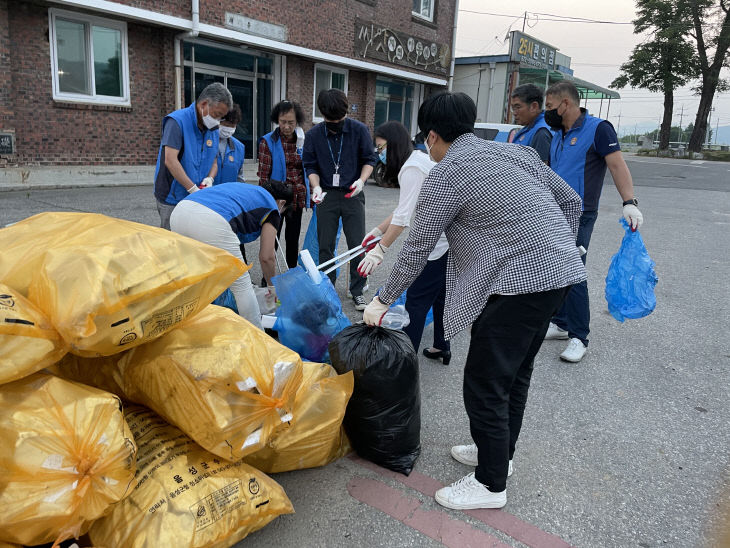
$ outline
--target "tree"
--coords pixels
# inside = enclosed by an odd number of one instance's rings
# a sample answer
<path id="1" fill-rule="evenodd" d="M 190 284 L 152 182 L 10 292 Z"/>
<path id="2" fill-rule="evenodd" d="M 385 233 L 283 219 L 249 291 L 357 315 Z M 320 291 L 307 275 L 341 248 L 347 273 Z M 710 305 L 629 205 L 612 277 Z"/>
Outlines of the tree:
<path id="1" fill-rule="evenodd" d="M 629 85 L 633 88 L 641 88 L 664 94 L 664 110 L 659 139 L 659 149 L 667 149 L 671 138 L 671 125 L 673 110 L 674 90 L 698 76 L 696 54 L 692 45 L 685 37 L 691 28 L 688 9 L 683 0 L 637 0 L 638 17 L 634 21 L 634 34 L 650 33 L 648 39 L 635 47 L 628 61 L 620 66 L 620 75 L 612 82 L 611 86 L 620 89 Z"/>
<path id="2" fill-rule="evenodd" d="M 689 138 L 688 149 L 694 152 L 700 151 L 706 135 L 708 119 L 715 93 L 719 90 L 726 89 L 727 84 L 720 79 L 720 73 L 723 67 L 730 66 L 730 59 L 727 54 L 730 47 L 730 4 L 723 0 L 705 0 L 681 0 L 686 3 L 690 14 L 692 25 L 690 35 L 695 39 L 698 56 L 698 66 L 701 76 L 700 101 L 692 133 Z"/>

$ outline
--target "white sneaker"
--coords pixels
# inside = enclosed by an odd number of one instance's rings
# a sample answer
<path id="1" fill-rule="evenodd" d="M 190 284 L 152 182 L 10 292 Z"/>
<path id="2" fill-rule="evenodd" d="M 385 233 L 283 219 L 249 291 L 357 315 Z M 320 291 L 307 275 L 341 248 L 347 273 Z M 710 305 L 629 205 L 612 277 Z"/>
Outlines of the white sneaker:
<path id="1" fill-rule="evenodd" d="M 546 340 L 566 340 L 569 338 L 568 331 L 560 328 L 552 322 L 550 322 L 549 327 L 544 338 Z"/>
<path id="2" fill-rule="evenodd" d="M 490 492 L 487 487 L 475 479 L 474 473 L 471 473 L 447 487 L 439 489 L 435 494 L 435 500 L 440 504 L 448 508 L 459 510 L 487 508 L 501 508 L 505 506 L 507 501 L 506 490 L 499 492 Z"/>
<path id="3" fill-rule="evenodd" d="M 470 466 L 477 466 L 478 462 L 478 450 L 475 443 L 468 445 L 459 445 L 451 447 L 451 455 L 457 461 Z M 508 477 L 513 474 L 513 461 L 509 459 L 508 468 Z"/>
<path id="4" fill-rule="evenodd" d="M 581 340 L 576 338 L 571 338 L 566 348 L 560 356 L 560 359 L 568 362 L 577 363 L 581 361 L 587 351 L 587 347 L 583 344 Z"/>

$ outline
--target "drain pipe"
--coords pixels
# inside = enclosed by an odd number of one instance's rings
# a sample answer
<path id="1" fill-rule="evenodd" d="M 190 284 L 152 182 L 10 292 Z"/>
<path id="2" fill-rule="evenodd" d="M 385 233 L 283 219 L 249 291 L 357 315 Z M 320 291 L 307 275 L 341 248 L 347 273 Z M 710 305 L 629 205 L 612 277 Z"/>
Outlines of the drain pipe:
<path id="1" fill-rule="evenodd" d="M 192 0 L 192 27 L 190 31 L 176 35 L 174 39 L 174 60 L 175 82 L 175 111 L 183 108 L 182 87 L 183 67 L 182 62 L 182 40 L 188 38 L 194 38 L 198 36 L 199 32 L 199 0 Z"/>
<path id="2" fill-rule="evenodd" d="M 454 8 L 455 9 L 454 16 L 453 26 L 452 31 L 452 39 L 451 60 L 448 81 L 448 90 L 452 92 L 453 86 L 455 66 L 455 56 L 456 38 L 457 26 L 459 7 L 459 0 L 456 0 Z"/>

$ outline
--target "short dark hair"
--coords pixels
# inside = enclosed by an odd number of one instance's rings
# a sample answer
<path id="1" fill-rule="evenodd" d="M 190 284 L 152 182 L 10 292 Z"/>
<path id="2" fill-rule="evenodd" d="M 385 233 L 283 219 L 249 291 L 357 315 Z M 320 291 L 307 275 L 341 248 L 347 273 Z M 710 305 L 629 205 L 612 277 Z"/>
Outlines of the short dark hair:
<path id="1" fill-rule="evenodd" d="M 389 121 L 379 126 L 374 133 L 374 137 L 379 137 L 387 141 L 386 165 L 386 179 L 396 179 L 403 165 L 410 156 L 413 151 L 413 146 L 408 131 L 402 123 L 395 121 Z"/>
<path id="2" fill-rule="evenodd" d="M 325 119 L 336 121 L 341 119 L 347 114 L 349 103 L 346 95 L 339 89 L 332 88 L 327 90 L 320 91 L 317 98 L 317 106 Z"/>
<path id="3" fill-rule="evenodd" d="M 276 180 L 269 180 L 262 183 L 261 186 L 273 196 L 275 200 L 284 200 L 288 204 L 293 201 L 293 191 L 291 187 L 284 182 Z"/>
<path id="4" fill-rule="evenodd" d="M 237 125 L 241 122 L 242 118 L 242 112 L 240 106 L 234 102 L 233 106 L 222 120 L 223 121 Z"/>
<path id="5" fill-rule="evenodd" d="M 301 106 L 297 103 L 284 99 L 275 105 L 272 110 L 270 118 L 272 123 L 278 124 L 279 117 L 293 110 L 295 114 L 297 125 L 301 126 L 304 122 L 304 114 Z"/>
<path id="6" fill-rule="evenodd" d="M 545 93 L 546 96 L 565 97 L 571 98 L 576 105 L 580 105 L 580 95 L 575 85 L 569 81 L 564 80 L 551 85 Z"/>
<path id="7" fill-rule="evenodd" d="M 452 142 L 461 135 L 473 132 L 476 119 L 476 106 L 473 100 L 465 93 L 459 92 L 442 91 L 428 97 L 419 108 L 418 115 L 418 125 L 426 138 L 429 131 L 434 130 L 445 142 Z"/>
<path id="8" fill-rule="evenodd" d="M 537 102 L 539 108 L 542 108 L 543 104 L 543 89 L 533 84 L 523 84 L 514 89 L 511 95 L 511 98 L 517 98 L 529 106 L 532 102 Z"/>

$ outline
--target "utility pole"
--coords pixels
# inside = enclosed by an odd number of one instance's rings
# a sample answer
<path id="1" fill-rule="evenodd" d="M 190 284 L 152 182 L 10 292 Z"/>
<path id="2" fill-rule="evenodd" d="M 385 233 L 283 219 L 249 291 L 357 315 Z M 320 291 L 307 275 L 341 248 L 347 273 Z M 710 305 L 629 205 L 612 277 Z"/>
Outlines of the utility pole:
<path id="1" fill-rule="evenodd" d="M 714 137 L 715 137 L 715 143 L 717 146 L 717 139 L 719 128 L 719 120 L 720 118 L 719 113 L 718 116 L 716 118 L 716 129 Z"/>
<path id="2" fill-rule="evenodd" d="M 683 138 L 683 128 L 682 124 L 683 116 L 684 104 L 682 104 L 681 107 L 680 119 L 679 126 L 679 135 L 678 140 L 681 145 Z"/>
<path id="3" fill-rule="evenodd" d="M 709 112 L 708 117 L 706 132 L 705 141 L 707 146 L 711 145 L 710 144 L 711 121 L 711 116 L 715 109 L 715 107 L 712 107 Z"/>
<path id="4" fill-rule="evenodd" d="M 620 129 L 621 115 L 621 111 L 618 116 L 618 122 L 616 132 L 618 136 Z"/>
<path id="5" fill-rule="evenodd" d="M 524 12 L 523 23 L 522 31 L 524 34 L 525 30 L 527 14 L 527 11 Z"/>

